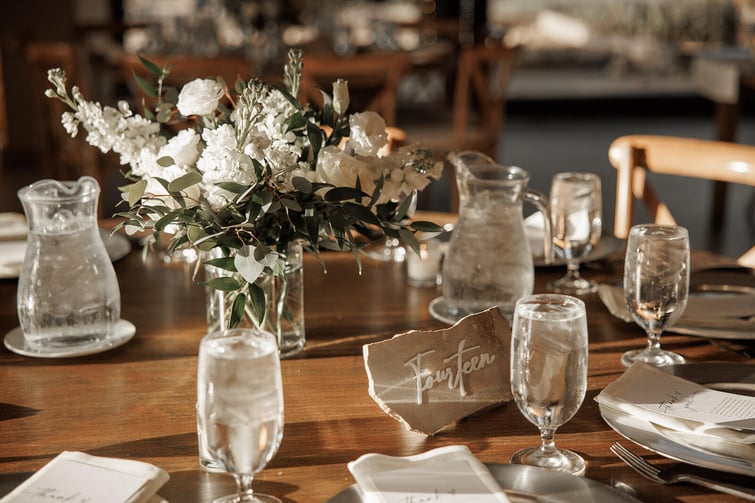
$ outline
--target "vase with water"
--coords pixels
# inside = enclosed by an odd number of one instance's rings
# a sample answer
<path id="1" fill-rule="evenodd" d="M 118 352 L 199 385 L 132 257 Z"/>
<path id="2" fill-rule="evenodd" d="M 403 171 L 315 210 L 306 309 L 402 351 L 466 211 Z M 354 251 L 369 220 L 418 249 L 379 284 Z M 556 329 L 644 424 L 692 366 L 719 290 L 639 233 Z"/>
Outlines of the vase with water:
<path id="1" fill-rule="evenodd" d="M 553 261 L 552 237 L 547 199 L 544 195 L 527 188 L 529 174 L 519 167 L 500 165 L 484 154 L 469 151 L 453 155 L 451 161 L 454 167 L 459 194 L 459 214 L 442 267 L 442 296 L 431 302 L 430 311 L 435 318 L 448 323 L 454 323 L 464 317 L 497 306 L 510 321 L 517 300 L 534 292 L 534 263 L 524 225 L 523 202 L 532 203 L 544 216 L 544 230 L 543 237 L 546 262 Z"/>

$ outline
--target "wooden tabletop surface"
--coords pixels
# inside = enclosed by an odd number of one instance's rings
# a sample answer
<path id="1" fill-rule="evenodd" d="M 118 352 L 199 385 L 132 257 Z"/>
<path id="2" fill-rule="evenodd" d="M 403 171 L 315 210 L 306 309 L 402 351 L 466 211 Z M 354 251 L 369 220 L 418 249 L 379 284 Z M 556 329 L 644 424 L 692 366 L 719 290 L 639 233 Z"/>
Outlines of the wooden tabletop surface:
<path id="1" fill-rule="evenodd" d="M 0 355 L 0 496 L 63 451 L 83 451 L 93 455 L 141 460 L 160 466 L 172 476 L 158 493 L 171 502 L 207 502 L 234 489 L 230 475 L 204 473 L 198 466 L 195 413 L 197 349 L 206 329 L 204 290 L 193 281 L 191 268 L 178 264 L 166 265 L 151 257 L 144 264 L 137 249 L 115 264 L 122 293 L 122 317 L 136 324 L 136 336 L 124 346 L 96 355 L 66 359 L 36 359 L 17 355 L 2 347 Z M 375 262 L 366 258 L 361 276 L 351 254 L 325 254 L 326 273 L 314 257 L 305 258 L 305 310 L 307 345 L 302 355 L 282 362 L 285 400 L 285 431 L 280 450 L 265 470 L 255 478 L 255 489 L 276 495 L 286 502 L 324 502 L 354 483 L 346 464 L 368 452 L 407 456 L 445 445 L 465 444 L 484 463 L 506 463 L 516 450 L 539 443 L 538 431 L 519 412 L 513 403 L 468 418 L 432 438 L 409 431 L 383 412 L 369 396 L 361 346 L 412 329 L 444 328 L 428 314 L 428 303 L 440 293 L 434 289 L 407 286 L 404 264 Z M 615 478 L 633 485 L 644 501 L 727 501 L 736 499 L 690 485 L 661 486 L 642 479 L 610 453 L 609 445 L 623 439 L 602 421 L 594 396 L 623 372 L 619 359 L 624 351 L 644 345 L 643 331 L 610 315 L 595 295 L 587 295 L 590 348 L 587 397 L 577 415 L 557 432 L 556 444 L 579 451 L 589 463 L 586 476 L 604 484 Z M 667 335 L 662 338 L 664 346 L 682 353 L 690 361 L 748 361 L 701 338 Z M 18 325 L 15 302 L 17 280 L 4 279 L 0 281 L 0 331 L 6 333 Z M 617 280 L 621 274 L 621 259 L 591 264 L 584 274 L 597 280 Z M 546 281 L 564 273 L 563 268 L 539 268 L 536 272 L 536 291 L 544 291 Z M 717 474 L 728 480 L 753 487 L 755 478 Z M 668 461 L 624 440 L 631 449 L 663 464 Z M 694 260 L 711 263 L 708 256 L 696 254 Z"/>

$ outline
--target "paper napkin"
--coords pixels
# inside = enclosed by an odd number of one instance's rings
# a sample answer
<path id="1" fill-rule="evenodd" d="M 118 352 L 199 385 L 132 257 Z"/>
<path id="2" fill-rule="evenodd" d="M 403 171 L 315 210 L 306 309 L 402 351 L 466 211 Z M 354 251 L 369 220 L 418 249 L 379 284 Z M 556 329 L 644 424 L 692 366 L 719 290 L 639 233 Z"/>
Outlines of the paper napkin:
<path id="1" fill-rule="evenodd" d="M 348 466 L 366 503 L 404 503 L 410 501 L 432 501 L 436 503 L 449 503 L 463 501 L 467 503 L 505 503 L 510 501 L 485 465 L 476 458 L 466 446 L 450 446 L 433 450 L 414 456 L 396 457 L 379 454 L 367 454 L 352 462 Z"/>
<path id="2" fill-rule="evenodd" d="M 1 499 L 0 503 L 46 503 L 52 501 L 85 501 L 89 503 L 157 503 L 165 501 L 155 494 L 169 478 L 167 472 L 153 465 L 139 461 L 91 456 L 81 452 L 65 452 L 60 454 L 10 493 Z"/>
<path id="3" fill-rule="evenodd" d="M 685 433 L 694 433 L 743 444 L 755 444 L 755 397 L 746 396 L 714 390 L 673 375 L 660 369 L 641 362 L 635 362 L 619 379 L 609 385 L 596 397 L 596 401 L 604 405 L 644 419 L 659 426 Z"/>

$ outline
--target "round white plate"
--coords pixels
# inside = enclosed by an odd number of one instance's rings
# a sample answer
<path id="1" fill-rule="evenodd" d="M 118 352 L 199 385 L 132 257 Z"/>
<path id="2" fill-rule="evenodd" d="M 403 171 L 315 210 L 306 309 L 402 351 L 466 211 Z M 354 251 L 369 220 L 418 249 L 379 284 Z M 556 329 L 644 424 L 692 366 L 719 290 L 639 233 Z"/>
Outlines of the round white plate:
<path id="1" fill-rule="evenodd" d="M 592 501 L 604 503 L 626 502 L 638 502 L 638 500 L 609 486 L 590 479 L 530 466 L 491 463 L 486 465 L 493 476 L 503 489 L 507 496 L 513 503 L 539 501 L 557 503 L 567 503 Z M 353 485 L 330 499 L 327 503 L 360 503 L 364 502 L 356 485 Z"/>
<path id="2" fill-rule="evenodd" d="M 121 346 L 133 338 L 135 331 L 135 327 L 131 322 L 122 319 L 117 322 L 113 335 L 108 339 L 89 344 L 79 345 L 66 348 L 58 347 L 43 348 L 27 345 L 20 327 L 17 327 L 6 334 L 4 338 L 4 344 L 7 349 L 21 355 L 26 356 L 42 358 L 65 358 L 82 356 L 104 352 Z"/>
<path id="3" fill-rule="evenodd" d="M 717 444 L 709 439 L 701 438 L 696 441 L 693 435 L 686 436 L 675 435 L 672 439 L 648 421 L 599 404 L 600 413 L 607 424 L 618 433 L 638 445 L 669 458 L 702 467 L 731 473 L 755 476 L 755 458 L 744 459 L 735 455 L 731 445 L 722 441 Z M 706 385 L 712 388 L 735 393 L 752 394 L 755 390 L 755 365 L 726 362 L 727 363 L 694 363 L 682 365 L 675 365 L 664 369 L 685 379 Z M 755 455 L 755 447 L 752 448 Z"/>

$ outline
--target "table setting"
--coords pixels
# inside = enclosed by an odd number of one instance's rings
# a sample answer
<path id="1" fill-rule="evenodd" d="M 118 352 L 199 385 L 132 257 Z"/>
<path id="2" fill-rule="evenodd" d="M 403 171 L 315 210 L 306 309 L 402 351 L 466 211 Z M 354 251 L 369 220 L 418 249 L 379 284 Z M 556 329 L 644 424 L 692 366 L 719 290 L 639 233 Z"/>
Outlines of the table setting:
<path id="1" fill-rule="evenodd" d="M 713 290 L 711 282 L 693 280 L 692 265 L 708 259 L 690 248 L 686 229 L 680 226 L 636 225 L 629 236 L 622 271 L 580 266 L 618 253 L 590 257 L 602 240 L 600 180 L 591 173 L 559 173 L 548 197 L 526 187 L 530 176 L 522 168 L 502 165 L 476 151 L 451 155 L 459 182 L 460 212 L 450 232 L 432 221 L 410 218 L 411 195 L 441 173 L 429 154 L 411 148 L 383 157 L 385 123 L 372 116 L 348 117 L 348 88 L 335 84 L 326 115 L 295 104 L 295 92 L 251 84 L 235 98 L 236 112 L 219 105 L 226 92 L 216 81 L 199 79 L 175 104 L 163 103 L 161 119 L 182 119 L 203 133 L 185 128 L 167 140 L 156 115 L 153 122 L 123 107 L 106 109 L 119 118 L 90 140 L 94 145 L 118 131 L 136 135 L 143 148 L 110 143 L 130 170 L 117 232 L 168 233 L 171 248 L 195 247 L 202 261 L 166 263 L 152 254 L 127 251 L 117 260 L 106 251 L 96 217 L 97 180 L 41 181 L 20 190 L 29 230 L 18 281 L 0 281 L 0 291 L 17 299 L 0 307 L 0 328 L 7 331 L 0 369 L 4 389 L 0 405 L 0 502 L 21 501 L 44 481 L 51 494 L 69 494 L 71 462 L 139 473 L 137 482 L 120 472 L 113 501 L 296 502 L 480 501 L 644 501 L 750 497 L 755 467 L 755 367 L 699 336 L 673 330 L 687 318 L 712 323 L 719 317 L 751 323 L 751 286 Z M 367 225 L 403 242 L 414 257 L 433 261 L 421 282 L 407 261 L 375 260 L 360 251 Z M 93 105 L 66 84 L 64 73 L 52 71 L 50 96 L 71 106 L 62 127 L 93 130 Z M 707 471 L 702 489 L 664 478 L 669 459 Z M 524 201 L 539 209 L 544 267 L 537 266 L 523 211 Z M 71 272 L 54 260 L 59 244 L 70 233 L 82 233 L 81 240 L 64 250 Z M 284 73 L 295 89 L 301 55 L 293 52 Z M 654 472 L 629 455 L 653 455 L 665 471 Z M 71 309 L 94 304 L 98 314 L 74 319 Z M 431 248 L 429 240 L 450 233 L 447 247 Z M 7 218 L 8 236 L 20 231 L 21 219 Z M 275 128 L 252 113 L 261 109 L 276 118 Z M 285 324 L 298 319 L 295 345 Z M 218 275 L 202 277 L 203 266 L 215 267 Z M 83 288 L 69 275 L 88 276 Z"/>

